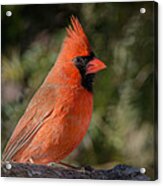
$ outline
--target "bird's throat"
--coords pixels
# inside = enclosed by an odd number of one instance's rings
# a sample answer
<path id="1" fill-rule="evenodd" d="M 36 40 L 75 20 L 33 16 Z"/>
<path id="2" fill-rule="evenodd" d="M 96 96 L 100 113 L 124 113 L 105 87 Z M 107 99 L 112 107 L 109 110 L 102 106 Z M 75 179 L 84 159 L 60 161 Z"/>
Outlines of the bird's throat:
<path id="1" fill-rule="evenodd" d="M 92 74 L 84 75 L 86 74 L 82 75 L 81 73 L 82 79 L 81 83 L 84 88 L 90 92 L 93 92 L 93 86 L 95 75 L 96 74 Z"/>

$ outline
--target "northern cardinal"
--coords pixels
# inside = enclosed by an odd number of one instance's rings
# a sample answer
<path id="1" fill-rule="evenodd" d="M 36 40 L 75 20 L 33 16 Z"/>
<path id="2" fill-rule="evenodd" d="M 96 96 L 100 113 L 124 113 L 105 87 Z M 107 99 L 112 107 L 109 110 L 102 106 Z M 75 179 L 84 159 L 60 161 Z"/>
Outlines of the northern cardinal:
<path id="1" fill-rule="evenodd" d="M 37 164 L 46 164 L 52 162 L 59 162 L 67 156 L 79 145 L 86 133 L 90 123 L 93 107 L 93 94 L 92 90 L 93 82 L 96 73 L 107 67 L 103 62 L 96 58 L 91 48 L 86 35 L 79 21 L 76 17 L 72 16 L 71 21 L 71 26 L 67 30 L 67 35 L 63 43 L 62 48 L 55 64 L 40 87 L 31 100 L 24 114 L 19 121 L 4 151 L 3 156 L 3 161 L 11 161 L 25 163 L 29 162 Z"/>

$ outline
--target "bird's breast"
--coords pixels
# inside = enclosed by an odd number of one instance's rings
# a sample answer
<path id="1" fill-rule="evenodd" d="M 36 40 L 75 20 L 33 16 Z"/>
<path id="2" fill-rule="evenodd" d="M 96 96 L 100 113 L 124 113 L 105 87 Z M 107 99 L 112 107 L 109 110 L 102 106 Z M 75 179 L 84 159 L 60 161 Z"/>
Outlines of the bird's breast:
<path id="1" fill-rule="evenodd" d="M 45 120 L 43 125 L 34 137 L 31 142 L 25 150 L 23 149 L 21 153 L 24 153 L 19 156 L 23 158 L 19 162 L 26 162 L 30 157 L 36 163 L 41 164 L 45 164 L 51 162 L 56 162 L 60 161 L 70 154 L 80 143 L 84 137 L 88 129 L 91 120 L 93 103 L 92 94 L 88 91 L 83 88 L 68 88 L 65 86 L 64 88 L 60 88 L 57 93 L 57 97 L 54 104 L 54 109 L 50 116 Z M 53 99 L 50 101 L 53 102 Z"/>
<path id="2" fill-rule="evenodd" d="M 65 157 L 80 144 L 88 129 L 91 120 L 92 114 L 93 103 L 92 94 L 88 91 L 83 88 L 79 89 L 81 90 L 77 90 L 71 93 L 71 96 L 66 96 L 63 98 L 64 100 L 62 105 L 59 104 L 58 107 L 57 118 L 58 124 L 54 123 L 54 143 L 53 143 L 55 147 L 54 148 L 57 149 L 57 152 L 55 150 L 55 155 L 57 154 L 59 157 L 59 159 L 63 159 Z M 58 134 L 57 142 L 56 140 L 56 134 L 57 136 Z M 56 122 L 55 116 L 54 118 L 55 122 Z M 56 147 L 57 143 L 58 144 L 57 148 Z M 58 130 L 57 135 L 56 133 Z"/>

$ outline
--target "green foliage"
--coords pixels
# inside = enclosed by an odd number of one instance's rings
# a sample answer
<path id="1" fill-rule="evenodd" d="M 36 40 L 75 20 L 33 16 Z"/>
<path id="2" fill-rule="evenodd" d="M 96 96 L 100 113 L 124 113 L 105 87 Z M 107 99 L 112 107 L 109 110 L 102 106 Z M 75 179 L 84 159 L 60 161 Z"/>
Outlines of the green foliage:
<path id="1" fill-rule="evenodd" d="M 153 20 L 153 2 L 147 3 L 106 3 L 55 5 L 51 5 L 51 9 L 48 5 L 22 6 L 11 6 L 14 17 L 10 20 L 4 16 L 6 10 L 6 6 L 2 6 L 2 33 L 5 38 L 2 43 L 2 143 L 2 147 L 4 147 L 11 133 L 25 109 L 29 101 L 34 93 L 38 88 L 54 63 L 58 54 L 62 42 L 65 35 L 64 27 L 68 24 L 69 17 L 73 14 L 78 16 L 82 23 L 88 36 L 94 51 L 99 58 L 107 64 L 107 69 L 97 75 L 94 90 L 94 111 L 89 131 L 81 144 L 67 159 L 68 162 L 78 164 L 91 164 L 97 167 L 109 167 L 114 165 L 119 162 L 147 168 L 150 175 L 154 175 L 155 158 L 154 155 L 154 130 L 155 126 L 154 119 L 154 105 L 153 100 L 154 82 L 153 77 L 154 63 L 153 65 L 154 54 L 153 43 L 154 45 Z M 146 7 L 148 13 L 139 15 L 139 7 Z M 36 10 L 36 14 L 30 14 L 28 13 Z"/>

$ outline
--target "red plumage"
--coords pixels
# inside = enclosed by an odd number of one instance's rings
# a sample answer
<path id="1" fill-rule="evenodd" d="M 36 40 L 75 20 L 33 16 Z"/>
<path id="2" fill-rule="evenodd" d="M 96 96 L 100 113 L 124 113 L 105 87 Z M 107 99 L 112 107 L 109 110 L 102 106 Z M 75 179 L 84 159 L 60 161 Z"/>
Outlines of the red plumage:
<path id="1" fill-rule="evenodd" d="M 67 35 L 65 39 L 60 53 L 56 62 L 43 83 L 31 100 L 24 114 L 19 121 L 3 153 L 3 160 L 6 160 L 25 163 L 26 162 L 32 162 L 38 164 L 45 164 L 51 162 L 59 162 L 72 152 L 80 143 L 86 133 L 89 126 L 92 114 L 93 104 L 93 95 L 91 90 L 92 86 L 92 80 L 95 73 L 105 68 L 104 63 L 99 60 L 93 55 L 91 47 L 82 27 L 77 18 L 73 17 L 71 19 L 72 27 L 67 28 Z"/>

